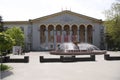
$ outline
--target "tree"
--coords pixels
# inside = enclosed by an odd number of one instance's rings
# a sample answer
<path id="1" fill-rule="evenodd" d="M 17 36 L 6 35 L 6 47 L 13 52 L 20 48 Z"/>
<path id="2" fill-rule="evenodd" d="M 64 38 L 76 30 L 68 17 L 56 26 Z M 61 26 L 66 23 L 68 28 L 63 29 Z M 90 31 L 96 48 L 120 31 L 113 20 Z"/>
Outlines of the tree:
<path id="1" fill-rule="evenodd" d="M 15 42 L 14 39 L 13 39 L 8 35 L 4 33 L 0 33 L 0 55 L 4 55 L 3 51 L 5 51 L 11 49 Z"/>
<path id="2" fill-rule="evenodd" d="M 24 44 L 24 34 L 20 28 L 18 27 L 14 27 L 9 29 L 8 29 L 4 32 L 7 34 L 11 36 L 15 41 L 15 46 L 22 46 L 23 48 Z"/>
<path id="3" fill-rule="evenodd" d="M 107 35 L 106 40 L 108 44 L 108 48 L 111 48 L 115 50 L 115 49 L 120 50 L 120 3 L 113 3 L 111 7 L 111 9 L 105 11 L 106 21 L 105 19 L 106 33 Z"/>
<path id="4" fill-rule="evenodd" d="M 11 49 L 15 42 L 14 39 L 13 39 L 8 35 L 3 32 L 1 33 L 0 34 L 0 57 L 2 61 L 2 56 L 6 56 L 7 53 L 3 53 L 3 51 L 5 51 Z M 6 65 L 3 65 L 1 62 L 0 67 L 1 72 L 2 71 L 10 69 L 12 67 L 10 67 Z"/>
<path id="5" fill-rule="evenodd" d="M 0 18 L 0 32 L 4 31 L 2 19 L 1 15 Z"/>

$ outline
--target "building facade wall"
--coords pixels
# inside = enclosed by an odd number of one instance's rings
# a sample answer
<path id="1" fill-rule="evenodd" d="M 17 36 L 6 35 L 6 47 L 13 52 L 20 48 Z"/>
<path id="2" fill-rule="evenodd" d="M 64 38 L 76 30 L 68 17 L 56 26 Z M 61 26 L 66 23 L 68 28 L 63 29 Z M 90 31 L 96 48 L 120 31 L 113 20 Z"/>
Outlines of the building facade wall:
<path id="1" fill-rule="evenodd" d="M 55 39 L 56 35 L 56 29 L 57 25 L 60 25 L 62 28 L 62 40 L 61 44 L 62 43 L 64 42 L 63 37 L 65 33 L 64 28 L 65 25 L 68 25 L 70 29 L 70 34 L 69 32 L 70 36 L 73 32 L 71 30 L 73 25 L 77 26 L 77 34 L 78 34 L 80 30 L 80 26 L 83 25 L 85 26 L 85 32 L 86 38 L 85 42 L 87 42 L 87 29 L 88 25 L 91 25 L 92 27 L 92 44 L 100 48 L 101 48 L 101 41 L 102 39 L 100 38 L 104 38 L 102 34 L 103 34 L 101 30 L 105 29 L 104 28 L 102 24 L 103 23 L 96 22 L 87 18 L 81 16 L 81 18 L 79 15 L 79 17 L 75 15 L 65 13 L 60 15 L 49 17 L 51 18 L 41 19 L 40 19 L 36 21 L 33 20 L 32 22 L 28 21 L 27 24 L 11 23 L 4 24 L 4 27 L 6 27 L 10 28 L 15 26 L 19 27 L 23 27 L 24 32 L 25 36 L 25 41 L 26 49 L 31 50 L 41 50 L 50 49 L 51 44 L 53 45 L 53 49 L 55 49 L 57 47 L 56 38 Z M 54 33 L 53 31 L 54 37 L 54 42 L 49 42 L 48 39 L 49 38 L 48 35 L 48 26 L 51 25 L 54 27 Z M 46 36 L 45 42 L 44 45 L 41 41 L 41 27 L 43 24 L 46 28 L 46 31 L 44 35 Z M 80 36 L 77 37 L 78 42 L 80 42 Z M 69 37 L 69 42 L 71 42 L 71 37 Z"/>
<path id="2" fill-rule="evenodd" d="M 20 27 L 24 33 L 25 38 L 25 42 L 29 41 L 26 39 L 28 39 L 27 36 L 28 32 L 27 34 L 28 29 L 28 25 L 26 24 L 27 25 L 23 24 L 8 24 L 6 25 L 5 23 L 4 27 L 8 29 L 9 28 L 16 27 Z"/>

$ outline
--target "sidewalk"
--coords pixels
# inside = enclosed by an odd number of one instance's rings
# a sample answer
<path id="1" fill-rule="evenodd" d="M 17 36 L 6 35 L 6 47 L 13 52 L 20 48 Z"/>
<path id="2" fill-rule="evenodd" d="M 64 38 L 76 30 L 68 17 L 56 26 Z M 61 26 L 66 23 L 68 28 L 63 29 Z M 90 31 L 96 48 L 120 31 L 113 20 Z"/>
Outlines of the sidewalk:
<path id="1" fill-rule="evenodd" d="M 60 56 L 56 56 L 48 54 L 48 52 L 32 52 L 24 54 L 30 57 L 30 62 L 28 63 L 5 63 L 8 65 L 12 67 L 13 67 L 13 69 L 9 71 L 3 72 L 2 75 L 2 80 L 120 80 L 120 61 L 108 61 L 104 60 L 104 56 L 102 55 L 96 56 L 96 58 L 97 58 L 95 62 L 94 61 L 92 62 L 87 61 L 85 62 L 76 62 L 60 63 L 61 62 L 55 63 L 40 63 L 39 60 L 39 56 L 41 55 L 47 57 L 58 57 Z M 120 57 L 120 53 L 119 52 L 108 52 L 109 53 L 113 55 L 117 55 L 116 54 L 117 53 L 118 53 L 117 56 L 118 54 Z M 24 55 L 19 55 L 21 56 L 15 55 L 11 55 L 11 57 L 23 57 Z"/>

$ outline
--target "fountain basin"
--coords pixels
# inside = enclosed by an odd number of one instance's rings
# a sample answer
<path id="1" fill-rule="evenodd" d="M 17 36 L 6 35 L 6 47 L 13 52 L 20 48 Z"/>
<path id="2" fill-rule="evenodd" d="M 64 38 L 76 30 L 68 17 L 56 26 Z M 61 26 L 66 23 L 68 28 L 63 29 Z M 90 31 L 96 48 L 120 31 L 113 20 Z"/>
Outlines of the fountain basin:
<path id="1" fill-rule="evenodd" d="M 51 51 L 50 54 L 55 55 L 89 55 L 94 54 L 95 55 L 106 54 L 106 53 L 105 49 L 104 51 L 80 51 L 70 50 L 72 51 L 63 52 L 55 51 Z"/>

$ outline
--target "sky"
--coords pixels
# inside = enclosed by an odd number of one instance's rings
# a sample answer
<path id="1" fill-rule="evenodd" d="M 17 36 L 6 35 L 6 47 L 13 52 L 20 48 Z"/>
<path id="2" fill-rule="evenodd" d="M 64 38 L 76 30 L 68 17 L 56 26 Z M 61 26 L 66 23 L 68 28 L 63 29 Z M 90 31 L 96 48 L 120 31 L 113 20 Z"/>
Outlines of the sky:
<path id="1" fill-rule="evenodd" d="M 41 17 L 52 14 L 59 12 L 61 12 L 63 10 L 72 10 L 70 11 L 74 12 L 88 16 L 98 19 L 102 19 L 103 20 L 105 19 L 105 15 L 102 13 L 106 10 L 110 9 L 112 3 L 118 1 L 116 0 L 0 0 L 0 16 L 2 16 L 3 21 L 23 21 L 21 20 L 25 21 L 31 19 L 33 19 Z"/>

